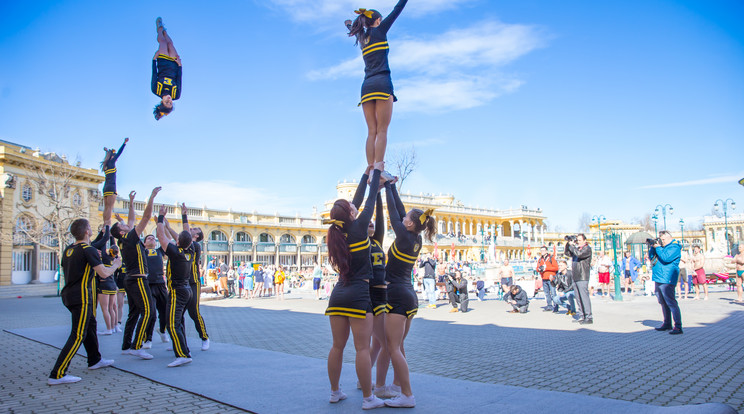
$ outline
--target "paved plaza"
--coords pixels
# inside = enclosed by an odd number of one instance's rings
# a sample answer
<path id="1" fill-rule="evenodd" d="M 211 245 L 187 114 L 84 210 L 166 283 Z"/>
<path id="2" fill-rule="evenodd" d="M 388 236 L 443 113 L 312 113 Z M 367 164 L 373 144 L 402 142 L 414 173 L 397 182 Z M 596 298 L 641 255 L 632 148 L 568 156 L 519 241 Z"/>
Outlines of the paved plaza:
<path id="1" fill-rule="evenodd" d="M 450 307 L 443 300 L 437 309 L 421 308 L 405 345 L 411 372 L 436 378 L 523 387 L 662 406 L 672 406 L 714 402 L 727 404 L 740 411 L 744 406 L 744 307 L 734 303 L 734 292 L 713 292 L 709 301 L 681 301 L 685 334 L 676 337 L 651 329 L 659 324 L 660 309 L 654 297 L 636 296 L 621 303 L 594 297 L 595 324 L 587 327 L 571 323 L 569 316 L 541 311 L 544 299 L 534 299 L 529 314 L 508 314 L 506 305 L 492 297 L 483 302 L 471 301 L 471 313 L 448 313 Z M 237 412 L 242 410 L 197 394 L 117 369 L 86 371 L 84 357 L 75 357 L 69 371 L 84 378 L 76 385 L 49 387 L 44 383 L 59 349 L 6 332 L 12 330 L 69 325 L 69 315 L 58 298 L 27 297 L 0 299 L 0 343 L 6 351 L 0 358 L 0 410 L 16 412 L 58 412 L 62 410 L 104 412 L 190 412 Z M 213 342 L 252 349 L 257 353 L 272 351 L 287 355 L 325 360 L 331 343 L 327 318 L 322 314 L 328 302 L 311 299 L 309 294 L 293 292 L 283 301 L 273 299 L 232 299 L 203 302 L 202 311 Z M 261 380 L 252 383 L 245 378 L 225 378 L 226 392 L 261 393 Z M 198 338 L 189 319 L 187 334 L 195 354 L 192 366 L 199 364 Z M 317 382 L 319 386 L 328 387 L 324 371 L 316 378 L 296 378 L 296 382 Z M 354 383 L 342 383 L 353 401 L 362 399 L 355 395 Z M 153 363 L 170 361 L 173 357 L 160 350 Z M 102 344 L 110 342 L 120 344 L 120 335 L 99 338 Z M 353 362 L 353 345 L 348 343 L 345 362 Z M 420 402 L 427 392 L 411 384 Z M 308 398 L 292 395 L 292 384 L 287 384 L 287 398 Z M 287 372 L 291 367 L 277 366 L 276 371 Z M 153 350 L 164 347 L 156 338 Z M 103 354 L 118 360 L 131 357 Z M 530 399 L 526 399 L 524 412 L 529 412 Z M 474 399 L 477 395 L 462 395 L 457 398 Z M 354 371 L 345 367 L 345 379 Z M 207 352 L 221 352 L 219 346 Z"/>

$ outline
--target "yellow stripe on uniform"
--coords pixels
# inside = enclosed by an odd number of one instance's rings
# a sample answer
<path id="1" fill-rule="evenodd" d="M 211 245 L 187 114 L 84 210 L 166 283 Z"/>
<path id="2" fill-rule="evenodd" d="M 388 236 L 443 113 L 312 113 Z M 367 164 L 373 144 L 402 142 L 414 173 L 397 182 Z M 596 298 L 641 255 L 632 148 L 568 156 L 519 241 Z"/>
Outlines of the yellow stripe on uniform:
<path id="1" fill-rule="evenodd" d="M 368 238 L 364 240 L 356 243 L 350 244 L 349 247 L 352 248 L 359 246 L 368 242 L 369 242 L 369 238 Z"/>
<path id="2" fill-rule="evenodd" d="M 172 94 L 170 94 L 173 99 L 175 99 L 177 88 L 178 87 L 174 85 L 172 88 L 171 93 Z"/>
<path id="3" fill-rule="evenodd" d="M 144 341 L 146 329 L 149 319 L 150 312 L 148 296 L 146 294 L 143 283 L 143 277 L 137 277 L 137 283 L 142 299 L 144 305 L 143 320 L 140 331 L 136 338 L 135 345 L 138 347 L 135 349 L 139 349 Z"/>
<path id="4" fill-rule="evenodd" d="M 366 319 L 366 313 L 365 315 L 361 315 L 349 313 L 339 312 L 330 312 L 326 311 L 325 315 L 328 316 L 343 316 L 361 319 Z"/>
<path id="5" fill-rule="evenodd" d="M 136 249 L 138 262 L 139 266 L 139 270 L 141 275 L 145 275 L 144 265 L 143 258 L 143 252 L 141 251 L 141 247 L 137 244 Z"/>
<path id="6" fill-rule="evenodd" d="M 112 169 L 105 170 L 105 174 L 109 174 L 114 173 L 117 171 L 116 168 L 112 168 Z"/>
<path id="7" fill-rule="evenodd" d="M 366 314 L 366 310 L 357 309 L 341 307 L 328 307 L 326 311 L 326 312 L 331 311 L 339 311 L 357 313 L 362 315 Z"/>
<path id="8" fill-rule="evenodd" d="M 389 46 L 387 41 L 383 41 L 385 42 L 380 42 L 372 44 L 362 49 L 362 52 L 363 56 L 364 56 L 375 51 L 389 49 Z"/>
<path id="9" fill-rule="evenodd" d="M 381 41 L 383 42 L 379 42 L 371 44 L 367 46 L 362 49 L 362 52 L 364 52 L 370 49 L 370 48 L 374 48 L 383 45 L 388 45 L 388 42 L 386 41 Z"/>
<path id="10" fill-rule="evenodd" d="M 386 93 L 378 92 L 374 92 L 376 93 L 371 93 L 363 96 L 359 105 L 372 100 L 387 100 L 389 99 L 391 95 Z"/>
<path id="11" fill-rule="evenodd" d="M 195 309 L 198 321 L 201 328 L 201 330 L 206 338 L 202 339 L 208 339 L 208 337 L 202 316 L 201 316 L 199 308 L 199 300 L 200 296 L 195 297 L 195 305 L 196 303 Z M 197 292 L 201 292 L 201 283 L 199 279 L 197 279 Z"/>
<path id="12" fill-rule="evenodd" d="M 355 252 L 364 250 L 369 248 L 370 246 L 370 244 L 368 240 L 367 239 L 367 243 L 359 247 L 354 248 L 350 248 L 350 252 Z"/>
<path id="13" fill-rule="evenodd" d="M 186 357 L 185 353 L 183 352 L 183 348 L 181 344 L 175 329 L 175 319 L 176 297 L 176 292 L 172 289 L 170 290 L 171 302 L 171 307 L 169 315 L 169 328 L 175 351 L 179 357 Z"/>
<path id="14" fill-rule="evenodd" d="M 369 50 L 365 52 L 363 52 L 363 56 L 364 56 L 370 53 L 381 50 L 385 50 L 389 49 L 389 46 L 383 46 Z"/>
<path id="15" fill-rule="evenodd" d="M 161 95 L 163 86 L 161 82 L 157 82 L 157 87 L 156 89 L 157 93 L 155 93 L 159 96 Z"/>
<path id="16" fill-rule="evenodd" d="M 376 317 L 377 316 L 383 313 L 389 313 L 388 306 L 390 305 L 386 304 L 385 304 L 377 306 L 373 311 L 373 313 Z"/>
<path id="17" fill-rule="evenodd" d="M 156 57 L 159 58 L 160 58 L 173 61 L 175 62 L 176 61 L 175 58 L 171 57 L 167 55 L 161 54 L 160 54 Z"/>
<path id="18" fill-rule="evenodd" d="M 413 264 L 415 264 L 415 260 L 411 260 L 406 258 L 411 256 L 404 255 L 398 251 L 394 244 L 393 243 L 391 250 L 390 250 L 393 256 L 399 260 L 405 262 Z"/>
<path id="19" fill-rule="evenodd" d="M 73 344 L 57 370 L 57 379 L 62 378 L 63 375 L 71 359 L 75 354 L 79 348 L 82 341 L 83 330 L 82 329 L 87 316 L 87 300 L 86 277 L 90 267 L 87 263 L 86 265 L 81 286 L 81 293 L 82 307 L 77 329 L 76 332 L 76 338 Z"/>

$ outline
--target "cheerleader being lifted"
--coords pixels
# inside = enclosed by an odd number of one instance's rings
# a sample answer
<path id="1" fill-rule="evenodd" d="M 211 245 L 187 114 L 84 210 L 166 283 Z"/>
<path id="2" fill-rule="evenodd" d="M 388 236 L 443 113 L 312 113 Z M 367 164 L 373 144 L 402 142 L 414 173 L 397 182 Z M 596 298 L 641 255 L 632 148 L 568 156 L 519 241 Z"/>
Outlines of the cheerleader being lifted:
<path id="1" fill-rule="evenodd" d="M 154 108 L 154 114 L 156 121 L 169 114 L 173 111 L 174 107 L 173 101 L 180 98 L 181 90 L 182 69 L 180 57 L 176 51 L 171 39 L 162 23 L 162 18 L 158 17 L 156 20 L 157 38 L 159 47 L 153 58 L 152 67 L 151 89 L 154 94 L 161 98 L 161 102 Z"/>

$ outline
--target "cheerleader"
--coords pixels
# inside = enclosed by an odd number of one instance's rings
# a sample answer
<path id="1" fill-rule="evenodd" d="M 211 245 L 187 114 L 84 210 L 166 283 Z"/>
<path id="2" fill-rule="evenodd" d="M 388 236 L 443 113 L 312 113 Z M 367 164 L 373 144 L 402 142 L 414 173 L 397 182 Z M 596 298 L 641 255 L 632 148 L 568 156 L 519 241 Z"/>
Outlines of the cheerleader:
<path id="1" fill-rule="evenodd" d="M 339 280 L 331 293 L 325 314 L 329 316 L 333 340 L 333 344 L 328 357 L 328 374 L 331 387 L 330 403 L 335 403 L 346 398 L 346 394 L 341 390 L 339 382 L 343 363 L 343 353 L 351 329 L 356 351 L 356 372 L 364 395 L 362 409 L 370 409 L 384 406 L 384 402 L 372 393 L 370 355 L 369 343 L 373 328 L 373 312 L 370 296 L 370 279 L 374 279 L 370 254 L 371 242 L 368 236 L 368 228 L 373 212 L 381 174 L 385 163 L 379 162 L 374 164 L 374 171 L 370 186 L 370 194 L 363 210 L 360 214 L 355 205 L 344 199 L 336 200 L 330 212 L 330 219 L 324 222 L 331 225 L 327 234 L 328 253 L 330 262 L 339 275 Z"/>
<path id="2" fill-rule="evenodd" d="M 368 165 L 384 160 L 385 151 L 387 143 L 387 132 L 392 116 L 393 104 L 397 99 L 394 94 L 388 59 L 389 48 L 387 38 L 388 31 L 403 9 L 408 0 L 399 0 L 391 13 L 384 20 L 377 10 L 358 9 L 354 11 L 358 16 L 354 21 L 348 20 L 344 22 L 349 31 L 347 35 L 356 37 L 355 46 L 360 45 L 365 65 L 365 77 L 362 85 L 360 102 L 368 129 L 368 134 L 366 144 L 366 156 Z"/>
<path id="3" fill-rule="evenodd" d="M 161 98 L 161 102 L 155 107 L 153 112 L 156 120 L 171 113 L 174 108 L 173 101 L 180 98 L 181 90 L 182 69 L 180 57 L 176 51 L 172 41 L 162 23 L 162 18 L 158 17 L 156 20 L 157 38 L 159 47 L 153 58 L 152 65 L 151 90 L 157 96 Z"/>
<path id="4" fill-rule="evenodd" d="M 96 284 L 97 302 L 100 306 L 106 328 L 106 330 L 97 333 L 100 335 L 110 335 L 116 332 L 115 328 L 116 320 L 116 298 L 117 288 L 114 276 L 103 278 L 96 274 Z M 103 265 L 107 268 L 111 268 L 114 258 L 107 247 L 110 237 L 110 230 L 107 224 L 99 233 L 96 239 L 91 242 L 91 246 L 99 250 L 99 254 Z"/>
<path id="5" fill-rule="evenodd" d="M 418 257 L 423 242 L 421 234 L 423 230 L 431 243 L 436 232 L 436 221 L 432 215 L 433 209 L 426 210 L 412 209 L 407 214 L 395 187 L 396 180 L 385 182 L 386 195 L 389 217 L 396 237 L 388 252 L 388 259 L 386 267 L 386 275 L 389 310 L 385 323 L 385 335 L 387 343 L 387 350 L 394 369 L 395 379 L 399 384 L 401 394 L 384 402 L 389 407 L 415 407 L 415 400 L 411 388 L 408 367 L 404 352 L 404 340 L 410 328 L 411 322 L 418 309 L 418 298 L 411 282 L 412 269 Z M 378 373 L 387 371 L 387 365 L 383 368 L 378 360 Z"/>

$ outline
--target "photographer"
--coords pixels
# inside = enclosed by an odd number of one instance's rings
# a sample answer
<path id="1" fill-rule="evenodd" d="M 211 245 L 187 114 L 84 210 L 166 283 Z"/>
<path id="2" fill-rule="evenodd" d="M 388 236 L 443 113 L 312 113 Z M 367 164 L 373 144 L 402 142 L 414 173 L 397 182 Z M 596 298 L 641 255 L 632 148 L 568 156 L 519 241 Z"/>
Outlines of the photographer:
<path id="1" fill-rule="evenodd" d="M 512 285 L 509 289 L 509 293 L 505 294 L 504 299 L 507 303 L 511 304 L 514 309 L 508 313 L 528 313 L 529 300 L 527 295 L 522 288 L 518 285 Z"/>
<path id="2" fill-rule="evenodd" d="M 454 309 L 450 310 L 451 313 L 458 312 L 457 303 L 460 303 L 460 312 L 467 312 L 469 303 L 468 294 L 468 281 L 462 277 L 461 271 L 455 269 L 454 276 L 451 273 L 446 276 L 447 289 L 450 302 Z"/>
<path id="3" fill-rule="evenodd" d="M 547 304 L 543 311 L 558 312 L 558 304 L 556 298 L 556 289 L 554 283 L 554 275 L 558 269 L 558 265 L 553 255 L 549 254 L 546 246 L 541 246 L 540 251 L 541 255 L 537 262 L 537 270 L 541 276 L 543 289 Z"/>
<path id="4" fill-rule="evenodd" d="M 649 246 L 649 258 L 652 264 L 652 279 L 655 283 L 655 291 L 658 301 L 661 305 L 664 319 L 663 325 L 655 329 L 658 331 L 665 331 L 670 330 L 670 335 L 682 334 L 681 313 L 675 295 L 675 290 L 679 274 L 679 264 L 681 257 L 681 245 L 673 239 L 670 233 L 666 231 L 660 231 L 658 239 L 648 239 L 647 243 Z M 671 318 L 674 322 L 674 326 L 672 330 Z"/>
<path id="5" fill-rule="evenodd" d="M 431 254 L 427 254 L 420 262 L 419 267 L 424 268 L 423 285 L 426 296 L 429 302 L 428 308 L 436 308 L 436 267 L 437 263 Z"/>
<path id="6" fill-rule="evenodd" d="M 572 270 L 575 294 L 578 299 L 578 305 L 579 318 L 574 320 L 581 324 L 593 324 L 593 318 L 588 287 L 592 254 L 591 248 L 587 243 L 585 234 L 579 234 L 575 236 L 566 236 L 565 255 L 572 257 Z"/>
<path id="7" fill-rule="evenodd" d="M 566 260 L 560 260 L 558 266 L 558 272 L 554 275 L 555 285 L 558 295 L 554 300 L 557 305 L 559 304 L 565 306 L 567 309 L 567 315 L 572 316 L 576 314 L 574 286 L 572 271 L 568 270 L 568 266 Z"/>

